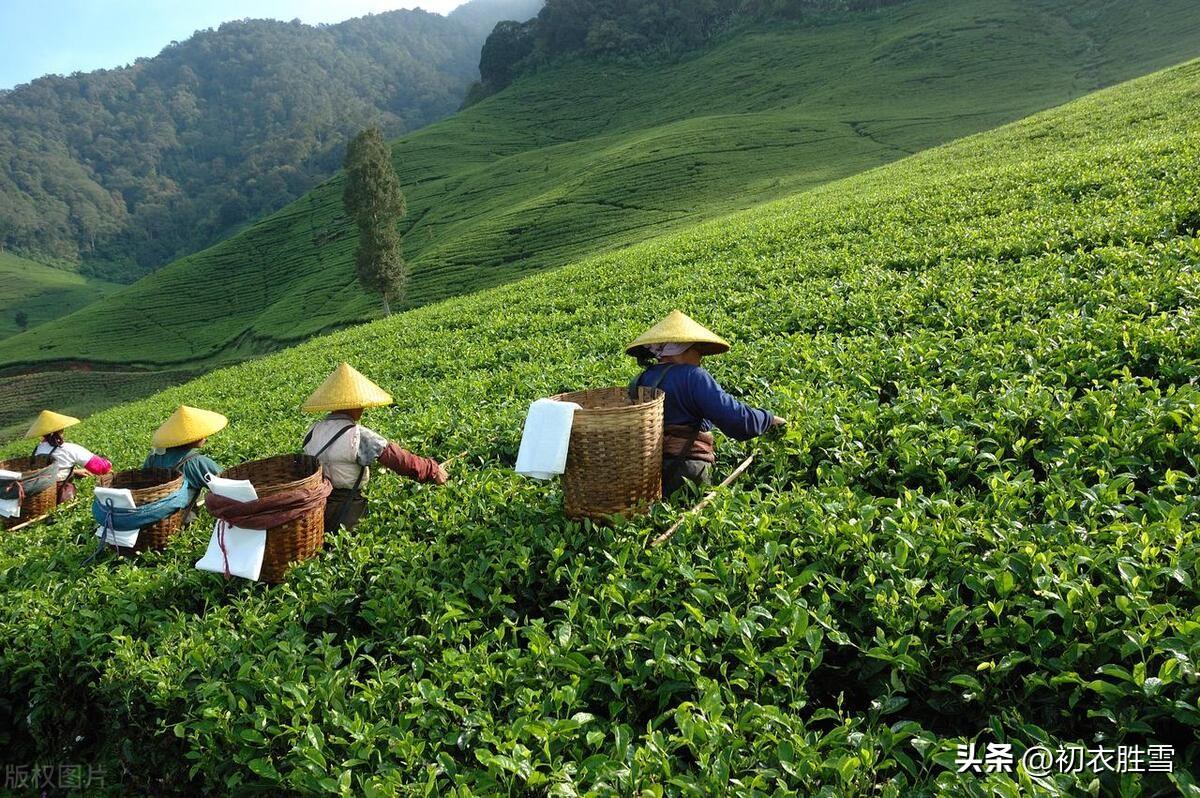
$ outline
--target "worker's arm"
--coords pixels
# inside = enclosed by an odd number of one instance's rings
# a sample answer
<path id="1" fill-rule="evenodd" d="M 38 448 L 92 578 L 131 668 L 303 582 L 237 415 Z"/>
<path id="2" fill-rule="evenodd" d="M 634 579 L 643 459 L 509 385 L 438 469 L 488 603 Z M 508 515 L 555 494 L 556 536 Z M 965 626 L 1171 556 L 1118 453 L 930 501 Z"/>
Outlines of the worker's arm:
<path id="1" fill-rule="evenodd" d="M 104 475 L 111 472 L 112 466 L 110 461 L 94 454 L 79 444 L 66 442 L 60 448 L 68 453 L 75 465 L 83 468 L 93 475 Z"/>
<path id="2" fill-rule="evenodd" d="M 735 399 L 722 389 L 712 376 L 702 368 L 690 369 L 688 377 L 690 395 L 700 416 L 709 420 L 725 434 L 737 440 L 744 441 L 758 436 L 782 421 L 767 410 L 751 407 Z"/>
<path id="3" fill-rule="evenodd" d="M 404 449 L 395 443 L 389 442 L 380 455 L 378 459 L 379 464 L 400 475 L 415 479 L 420 482 L 441 485 L 447 481 L 447 475 L 438 462 L 431 458 L 420 457 Z"/>
<path id="4" fill-rule="evenodd" d="M 398 474 L 424 483 L 443 484 L 447 481 L 447 475 L 438 462 L 431 458 L 419 457 L 371 430 L 361 426 L 358 450 L 358 462 L 362 465 L 370 465 L 376 463 Z"/>

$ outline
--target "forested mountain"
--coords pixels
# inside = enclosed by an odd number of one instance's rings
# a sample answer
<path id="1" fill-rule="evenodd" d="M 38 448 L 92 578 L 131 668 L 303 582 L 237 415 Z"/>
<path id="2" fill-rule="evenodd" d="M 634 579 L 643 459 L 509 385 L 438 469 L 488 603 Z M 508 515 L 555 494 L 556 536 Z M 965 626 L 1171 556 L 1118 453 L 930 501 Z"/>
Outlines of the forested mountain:
<path id="1" fill-rule="evenodd" d="M 475 0 L 447 17 L 420 11 L 394 11 L 327 26 L 260 20 L 230 22 L 170 45 L 158 55 L 122 68 L 42 78 L 0 94 L 0 248 L 46 261 L 80 265 L 83 272 L 130 280 L 172 259 L 212 243 L 245 222 L 285 205 L 337 169 L 346 137 L 374 122 L 391 135 L 403 134 L 454 112 L 476 76 L 481 43 L 498 20 L 535 14 L 540 0 Z"/>

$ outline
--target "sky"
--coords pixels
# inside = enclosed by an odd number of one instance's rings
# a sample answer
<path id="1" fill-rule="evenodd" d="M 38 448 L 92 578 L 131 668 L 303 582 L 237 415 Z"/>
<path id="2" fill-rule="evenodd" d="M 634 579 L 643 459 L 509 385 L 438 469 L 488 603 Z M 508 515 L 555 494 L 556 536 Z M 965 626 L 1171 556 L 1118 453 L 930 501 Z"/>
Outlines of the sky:
<path id="1" fill-rule="evenodd" d="M 445 14 L 465 0 L 0 0 L 0 89 L 7 89 L 48 73 L 68 74 L 72 72 L 123 66 L 140 57 L 153 57 L 173 40 L 182 41 L 199 29 L 217 26 L 224 21 L 246 18 L 269 18 L 287 21 L 298 18 L 307 24 L 332 23 L 371 13 L 414 7 Z"/>

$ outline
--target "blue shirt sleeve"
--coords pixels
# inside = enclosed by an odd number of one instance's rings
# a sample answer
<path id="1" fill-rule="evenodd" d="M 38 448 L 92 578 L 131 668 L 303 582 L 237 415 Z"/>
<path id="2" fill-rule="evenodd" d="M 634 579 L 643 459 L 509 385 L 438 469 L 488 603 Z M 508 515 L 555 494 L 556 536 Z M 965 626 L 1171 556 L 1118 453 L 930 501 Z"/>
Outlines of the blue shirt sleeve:
<path id="1" fill-rule="evenodd" d="M 774 416 L 768 411 L 751 407 L 729 396 L 705 369 L 697 367 L 689 370 L 687 377 L 690 396 L 698 416 L 709 420 L 726 435 L 741 442 L 761 435 L 769 429 Z"/>

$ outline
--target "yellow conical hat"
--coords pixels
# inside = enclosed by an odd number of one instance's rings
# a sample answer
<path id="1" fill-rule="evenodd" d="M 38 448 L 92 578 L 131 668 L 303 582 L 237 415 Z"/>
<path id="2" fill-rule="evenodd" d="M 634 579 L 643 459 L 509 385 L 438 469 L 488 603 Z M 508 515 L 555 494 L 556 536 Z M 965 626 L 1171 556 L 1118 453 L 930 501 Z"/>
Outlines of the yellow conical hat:
<path id="1" fill-rule="evenodd" d="M 651 355 L 644 347 L 649 344 L 692 343 L 694 349 L 705 355 L 721 354 L 729 350 L 730 345 L 723 339 L 678 310 L 674 310 L 665 318 L 632 342 L 626 350 L 627 354 L 636 357 Z"/>
<path id="2" fill-rule="evenodd" d="M 389 394 L 348 364 L 343 362 L 335 369 L 316 391 L 311 394 L 302 407 L 303 412 L 320 412 L 385 406 L 392 404 L 393 400 Z"/>
<path id="3" fill-rule="evenodd" d="M 181 404 L 168 420 L 161 425 L 155 433 L 152 440 L 153 446 L 160 448 L 169 448 L 194 442 L 212 435 L 226 427 L 228 420 L 224 415 L 214 412 L 182 405 Z"/>
<path id="4" fill-rule="evenodd" d="M 39 438 L 51 433 L 57 432 L 80 423 L 80 419 L 48 410 L 42 410 L 28 431 L 26 437 L 31 438 Z"/>

